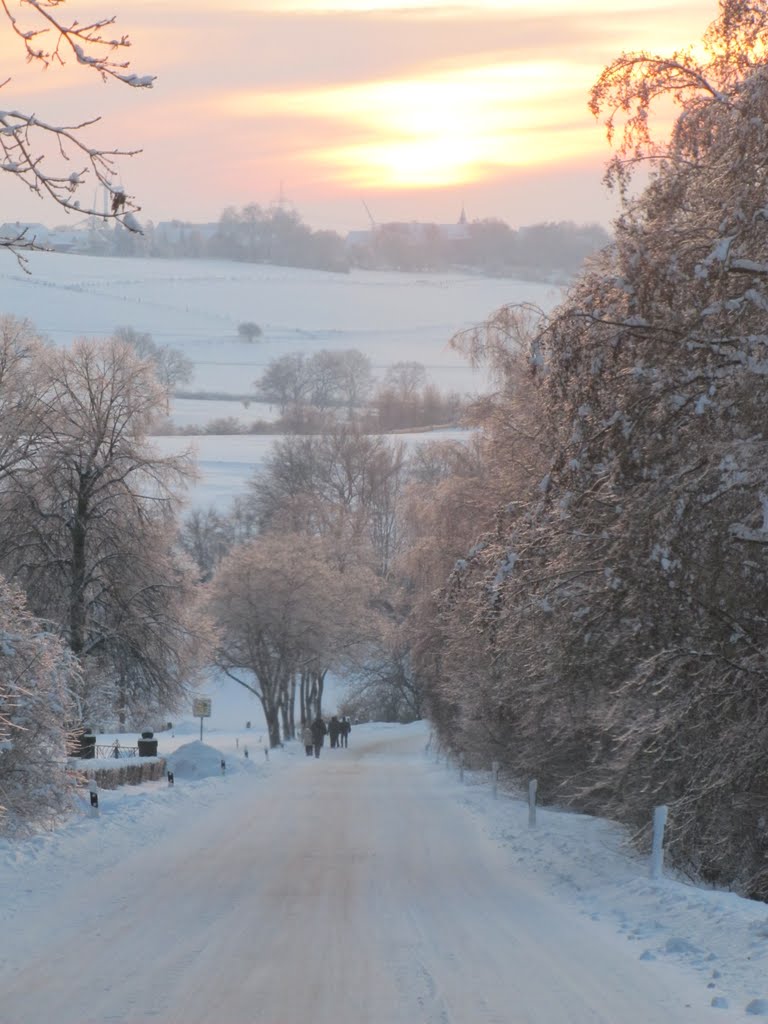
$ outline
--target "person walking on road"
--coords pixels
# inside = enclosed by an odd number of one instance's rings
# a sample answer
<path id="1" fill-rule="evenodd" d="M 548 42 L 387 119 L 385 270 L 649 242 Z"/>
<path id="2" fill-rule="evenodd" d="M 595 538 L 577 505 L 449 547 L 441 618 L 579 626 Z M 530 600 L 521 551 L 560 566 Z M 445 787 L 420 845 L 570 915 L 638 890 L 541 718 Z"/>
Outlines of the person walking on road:
<path id="1" fill-rule="evenodd" d="M 305 749 L 305 753 L 307 757 L 311 757 L 314 751 L 314 741 L 312 729 L 309 723 L 307 723 L 302 730 L 302 739 Z"/>
<path id="2" fill-rule="evenodd" d="M 336 715 L 331 717 L 328 728 L 330 743 L 331 748 L 336 748 L 339 744 L 339 737 L 341 729 L 341 724 Z"/>
<path id="3" fill-rule="evenodd" d="M 319 714 L 311 724 L 311 729 L 314 754 L 315 758 L 319 758 L 321 749 L 322 749 L 327 729 L 324 721 Z"/>
<path id="4" fill-rule="evenodd" d="M 348 737 L 351 730 L 351 724 L 348 717 L 343 716 L 340 723 L 341 729 L 340 727 L 339 745 L 343 747 L 348 747 Z"/>

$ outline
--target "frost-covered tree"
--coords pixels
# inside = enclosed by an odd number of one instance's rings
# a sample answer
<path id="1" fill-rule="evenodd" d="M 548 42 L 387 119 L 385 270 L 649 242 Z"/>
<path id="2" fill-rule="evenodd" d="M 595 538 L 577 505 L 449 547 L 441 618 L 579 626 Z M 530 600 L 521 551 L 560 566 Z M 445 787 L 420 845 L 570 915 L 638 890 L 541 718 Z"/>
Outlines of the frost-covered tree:
<path id="1" fill-rule="evenodd" d="M 372 384 L 371 365 L 369 359 L 357 349 L 344 350 L 321 350 L 308 358 L 301 352 L 279 357 L 271 362 L 255 386 L 265 400 L 277 403 L 283 415 L 292 407 L 299 408 L 307 404 L 323 411 L 345 405 L 350 418 L 368 396 Z"/>
<path id="2" fill-rule="evenodd" d="M 259 325 L 252 321 L 246 321 L 238 324 L 238 335 L 246 341 L 252 343 L 258 338 L 262 337 L 263 331 Z"/>
<path id="3" fill-rule="evenodd" d="M 170 551 L 175 535 L 178 491 L 194 473 L 187 457 L 163 457 L 148 444 L 146 432 L 168 402 L 167 390 L 158 382 L 151 364 L 139 358 L 131 346 L 114 341 L 77 341 L 71 350 L 45 349 L 39 355 L 41 389 L 34 424 L 36 448 L 8 473 L 0 493 L 0 564 L 7 575 L 24 588 L 33 612 L 57 624 L 71 651 L 84 662 L 84 680 L 98 687 L 108 679 L 118 680 L 122 694 L 172 704 L 181 696 L 197 642 L 195 623 L 189 620 L 190 586 L 196 575 L 191 566 L 181 564 Z M 114 708 L 124 713 L 133 703 L 129 699 Z M 87 667 L 98 662 L 98 673 Z"/>
<path id="4" fill-rule="evenodd" d="M 100 119 L 96 117 L 74 123 L 49 121 L 38 111 L 24 112 L 12 106 L 0 113 L 0 145 L 3 157 L 0 169 L 41 197 L 51 200 L 69 212 L 115 220 L 131 231 L 140 231 L 135 215 L 139 208 L 120 183 L 117 174 L 117 157 L 134 155 L 137 151 L 104 148 L 88 140 L 89 130 Z M 16 10 L 4 2 L 1 9 L 28 62 L 46 71 L 69 62 L 96 73 L 105 82 L 112 80 L 133 88 L 144 89 L 152 87 L 154 76 L 135 74 L 123 56 L 131 44 L 127 35 L 116 35 L 113 28 L 116 18 L 80 19 L 64 15 L 65 0 L 23 0 Z M 11 249 L 23 263 L 23 251 L 35 248 L 35 240 L 22 232 L 12 237 L 0 238 L 0 248 Z M 96 184 L 111 196 L 107 211 L 82 202 L 81 194 L 92 196 Z M 2 85 L 6 91 L 13 79 L 8 77 Z"/>
<path id="5" fill-rule="evenodd" d="M 293 353 L 275 359 L 270 363 L 262 376 L 254 385 L 265 401 L 277 403 L 283 415 L 290 406 L 302 405 L 308 398 L 311 390 L 311 382 L 307 367 L 307 361 L 303 353 Z"/>
<path id="6" fill-rule="evenodd" d="M 130 327 L 117 327 L 111 336 L 116 340 L 130 345 L 141 358 L 150 361 L 161 384 L 171 393 L 181 384 L 188 384 L 192 379 L 194 372 L 194 363 L 178 349 L 171 346 L 156 343 L 150 334 L 137 331 Z"/>
<path id="7" fill-rule="evenodd" d="M 44 344 L 30 322 L 2 314 L 0 318 L 0 485 L 7 474 L 30 458 L 36 449 L 39 429 L 38 417 L 40 393 L 45 384 L 41 366 Z"/>
<path id="8" fill-rule="evenodd" d="M 70 715 L 69 692 L 77 685 L 78 663 L 59 638 L 31 616 L 20 593 L 0 579 L 0 832 L 16 832 L 36 823 L 48 822 L 66 809 L 73 789 L 73 779 L 66 769 L 68 732 L 65 725 Z"/>
<path id="9" fill-rule="evenodd" d="M 506 374 L 516 352 L 527 355 L 541 443 L 550 454 L 547 470 L 512 486 L 492 532 L 457 566 L 442 594 L 439 617 L 445 674 L 436 692 L 450 710 L 444 719 L 471 746 L 489 734 L 513 772 L 537 775 L 543 795 L 616 815 L 646 831 L 654 803 L 670 805 L 669 850 L 711 879 L 738 881 L 756 896 L 768 893 L 765 832 L 760 820 L 768 745 L 768 615 L 768 470 L 768 334 L 768 230 L 763 178 L 768 161 L 768 5 L 750 0 L 723 0 L 701 47 L 662 57 L 646 53 L 624 55 L 604 71 L 592 94 L 593 111 L 604 115 L 619 152 L 609 170 L 625 199 L 612 247 L 595 259 L 554 312 L 505 337 L 492 321 L 485 350 Z M 670 139 L 652 133 L 655 105 L 672 99 L 681 106 Z M 630 190 L 631 172 L 640 161 L 650 166 L 650 183 L 635 196 Z"/>
<path id="10" fill-rule="evenodd" d="M 286 739 L 293 736 L 293 712 L 297 682 L 302 682 L 302 720 L 306 715 L 310 700 L 319 713 L 324 677 L 331 668 L 341 665 L 350 652 L 364 644 L 371 632 L 367 607 L 374 585 L 372 576 L 356 566 L 340 566 L 333 550 L 322 539 L 305 534 L 277 534 L 261 537 L 234 548 L 222 562 L 210 586 L 210 609 L 220 634 L 215 659 L 221 669 L 256 696 L 263 706 L 271 747 L 281 742 L 281 721 Z"/>
<path id="11" fill-rule="evenodd" d="M 292 530 L 341 539 L 362 558 L 366 551 L 380 573 L 386 574 L 397 549 L 397 507 L 404 480 L 405 448 L 401 442 L 393 443 L 382 437 L 364 434 L 356 426 L 343 423 L 320 435 L 287 437 L 277 442 L 264 468 L 251 482 L 247 501 L 261 530 Z"/>

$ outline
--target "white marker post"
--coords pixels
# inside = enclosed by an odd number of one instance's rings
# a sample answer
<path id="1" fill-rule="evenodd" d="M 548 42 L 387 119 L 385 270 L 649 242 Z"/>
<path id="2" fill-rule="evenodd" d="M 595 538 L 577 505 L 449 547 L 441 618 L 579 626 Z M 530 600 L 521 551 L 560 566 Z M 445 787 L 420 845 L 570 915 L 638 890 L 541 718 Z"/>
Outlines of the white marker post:
<path id="1" fill-rule="evenodd" d="M 653 834 L 650 867 L 650 877 L 653 879 L 658 879 L 662 877 L 663 871 L 663 842 L 665 826 L 667 818 L 668 810 L 667 805 L 660 805 L 654 808 L 653 823 Z"/>
<path id="2" fill-rule="evenodd" d="M 94 779 L 89 784 L 91 815 L 93 817 L 98 817 L 99 815 L 98 786 Z"/>
<path id="3" fill-rule="evenodd" d="M 529 781 L 528 788 L 528 795 L 529 817 L 528 823 L 530 827 L 535 827 L 536 823 L 536 802 L 537 782 L 536 778 Z"/>

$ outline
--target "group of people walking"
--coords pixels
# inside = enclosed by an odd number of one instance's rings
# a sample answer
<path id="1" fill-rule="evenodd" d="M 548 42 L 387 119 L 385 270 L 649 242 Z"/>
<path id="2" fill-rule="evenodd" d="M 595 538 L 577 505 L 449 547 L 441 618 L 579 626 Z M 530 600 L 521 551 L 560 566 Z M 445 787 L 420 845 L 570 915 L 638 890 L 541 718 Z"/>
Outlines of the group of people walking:
<path id="1" fill-rule="evenodd" d="M 306 756 L 314 755 L 317 759 L 324 744 L 324 737 L 328 734 L 331 748 L 342 747 L 347 747 L 349 734 L 351 730 L 351 723 L 348 717 L 344 716 L 340 718 L 336 715 L 332 716 L 327 725 L 319 714 L 313 721 L 305 726 L 302 733 L 302 742 L 304 743 Z"/>

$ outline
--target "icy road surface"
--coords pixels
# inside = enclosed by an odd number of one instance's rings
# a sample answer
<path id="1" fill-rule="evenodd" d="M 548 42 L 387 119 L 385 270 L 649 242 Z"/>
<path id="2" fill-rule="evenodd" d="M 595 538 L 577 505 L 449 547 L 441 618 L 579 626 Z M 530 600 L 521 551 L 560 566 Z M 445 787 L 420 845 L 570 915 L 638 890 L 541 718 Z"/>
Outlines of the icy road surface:
<path id="1" fill-rule="evenodd" d="M 92 862 L 61 891 L 50 891 L 32 871 L 29 901 L 2 930 L 0 965 L 0 1021 L 4 1024 L 419 1024 L 666 1024 L 734 1021 L 731 1011 L 711 1010 L 703 987 L 673 964 L 642 962 L 631 944 L 618 940 L 613 930 L 561 903 L 483 831 L 474 815 L 446 789 L 444 774 L 424 753 L 424 736 L 417 733 L 368 736 L 353 731 L 349 750 L 324 750 L 319 760 L 297 756 L 267 779 L 233 775 L 206 806 L 194 805 L 173 827 L 138 849 L 126 838 L 126 855 L 110 865 L 94 849 Z"/>

